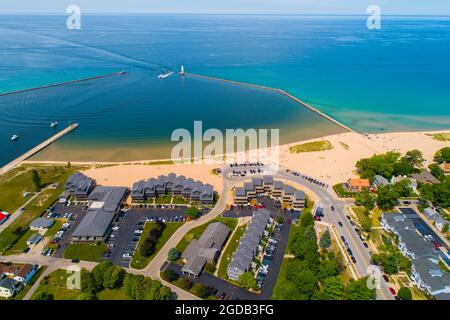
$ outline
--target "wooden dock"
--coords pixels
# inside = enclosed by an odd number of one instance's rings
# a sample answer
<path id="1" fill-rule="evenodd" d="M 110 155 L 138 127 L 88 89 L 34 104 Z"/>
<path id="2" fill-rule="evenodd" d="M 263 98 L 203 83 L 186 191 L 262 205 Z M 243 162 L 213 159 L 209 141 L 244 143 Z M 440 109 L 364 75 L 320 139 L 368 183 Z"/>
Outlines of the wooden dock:
<path id="1" fill-rule="evenodd" d="M 311 110 L 326 119 L 351 132 L 354 132 L 354 130 L 336 120 L 317 109 L 311 106 L 292 95 L 285 91 L 284 90 L 270 87 L 253 84 L 242 82 L 213 77 L 208 76 L 189 73 L 184 73 L 183 76 L 189 76 L 207 79 L 210 80 L 217 81 L 234 84 L 244 86 L 251 87 L 264 90 L 272 91 L 283 95 L 293 100 L 299 104 Z"/>
<path id="2" fill-rule="evenodd" d="M 4 174 L 15 167 L 19 165 L 25 160 L 48 146 L 62 137 L 78 127 L 78 122 L 70 125 L 64 129 L 48 139 L 30 150 L 19 157 L 15 159 L 1 168 L 0 169 L 0 174 Z"/>

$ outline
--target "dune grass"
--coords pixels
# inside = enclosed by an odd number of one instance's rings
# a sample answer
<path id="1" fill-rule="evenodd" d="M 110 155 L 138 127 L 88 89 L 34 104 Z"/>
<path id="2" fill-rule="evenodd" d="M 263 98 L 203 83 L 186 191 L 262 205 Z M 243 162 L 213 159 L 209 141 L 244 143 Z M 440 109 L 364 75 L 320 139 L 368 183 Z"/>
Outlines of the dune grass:
<path id="1" fill-rule="evenodd" d="M 296 145 L 290 147 L 289 150 L 292 153 L 315 152 L 324 151 L 333 149 L 332 145 L 329 141 L 325 140 L 323 141 L 315 141 L 302 144 Z"/>

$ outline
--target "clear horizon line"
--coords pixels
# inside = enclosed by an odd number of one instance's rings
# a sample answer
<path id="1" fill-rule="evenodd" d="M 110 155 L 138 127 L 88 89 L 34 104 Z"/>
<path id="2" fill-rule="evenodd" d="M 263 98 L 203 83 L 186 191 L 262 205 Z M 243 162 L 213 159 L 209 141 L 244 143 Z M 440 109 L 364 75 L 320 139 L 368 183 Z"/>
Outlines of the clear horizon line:
<path id="1" fill-rule="evenodd" d="M 82 11 L 83 14 L 90 15 L 160 15 L 232 15 L 255 16 L 259 16 L 263 15 L 270 16 L 328 16 L 343 17 L 347 16 L 360 17 L 366 17 L 366 14 L 356 13 L 338 13 L 334 14 L 320 13 L 281 13 L 259 12 L 255 13 L 235 12 L 163 12 L 139 12 L 131 11 L 127 12 L 113 11 L 109 12 L 97 11 L 88 11 L 84 12 Z M 68 14 L 64 12 L 44 11 L 27 11 L 19 12 L 15 11 L 3 12 L 0 11 L 0 15 L 59 15 L 64 16 Z M 381 16 L 392 17 L 450 17 L 450 14 L 412 14 L 388 13 Z"/>

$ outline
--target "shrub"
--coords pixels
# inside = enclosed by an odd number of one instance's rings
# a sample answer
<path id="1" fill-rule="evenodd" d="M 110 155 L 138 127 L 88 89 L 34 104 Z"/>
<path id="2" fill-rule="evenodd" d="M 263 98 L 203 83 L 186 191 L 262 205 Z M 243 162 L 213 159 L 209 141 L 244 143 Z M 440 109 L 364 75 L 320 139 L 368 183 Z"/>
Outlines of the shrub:
<path id="1" fill-rule="evenodd" d="M 166 280 L 164 281 L 172 282 L 178 279 L 179 277 L 179 275 L 175 272 L 171 270 L 167 269 L 168 270 L 164 270 L 161 274 L 162 279 Z"/>
<path id="2" fill-rule="evenodd" d="M 168 260 L 171 261 L 175 261 L 179 259 L 180 258 L 180 254 L 176 248 L 171 248 L 169 251 L 168 256 Z"/>
<path id="3" fill-rule="evenodd" d="M 409 288 L 405 287 L 401 287 L 398 292 L 398 297 L 402 300 L 412 300 L 412 294 Z"/>

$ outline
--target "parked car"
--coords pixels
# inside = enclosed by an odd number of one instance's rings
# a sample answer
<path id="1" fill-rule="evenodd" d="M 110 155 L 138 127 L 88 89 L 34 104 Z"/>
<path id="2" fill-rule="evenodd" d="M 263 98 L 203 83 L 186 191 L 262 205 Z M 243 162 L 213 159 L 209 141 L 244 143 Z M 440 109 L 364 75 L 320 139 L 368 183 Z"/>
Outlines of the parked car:
<path id="1" fill-rule="evenodd" d="M 351 259 L 354 264 L 356 264 L 356 260 L 354 256 L 351 256 Z"/>
<path id="2" fill-rule="evenodd" d="M 364 247 L 367 248 L 368 248 L 368 244 L 365 242 L 363 242 Z"/>
<path id="3" fill-rule="evenodd" d="M 30 251 L 30 249 L 31 248 L 27 247 L 23 250 L 23 253 L 26 253 Z"/>
<path id="4" fill-rule="evenodd" d="M 389 290 L 393 296 L 396 296 L 396 291 L 391 287 L 389 287 Z"/>
<path id="5" fill-rule="evenodd" d="M 383 278 L 388 284 L 389 282 L 389 277 L 385 274 L 383 274 Z"/>
<path id="6" fill-rule="evenodd" d="M 341 221 L 339 221 L 338 224 L 340 227 L 343 227 L 343 225 Z"/>
<path id="7" fill-rule="evenodd" d="M 335 210 L 334 206 L 331 206 L 331 210 L 334 211 L 335 211 Z"/>
<path id="8" fill-rule="evenodd" d="M 81 260 L 75 258 L 70 261 L 73 263 L 79 263 L 80 261 Z"/>

